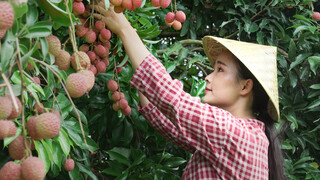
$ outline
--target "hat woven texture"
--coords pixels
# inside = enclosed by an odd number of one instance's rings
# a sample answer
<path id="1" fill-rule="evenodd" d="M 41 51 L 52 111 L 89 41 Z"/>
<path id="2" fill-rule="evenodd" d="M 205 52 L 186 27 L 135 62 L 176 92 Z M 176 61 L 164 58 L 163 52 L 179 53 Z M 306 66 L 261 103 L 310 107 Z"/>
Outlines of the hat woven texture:
<path id="1" fill-rule="evenodd" d="M 249 70 L 256 78 L 262 86 L 269 97 L 268 108 L 268 112 L 270 116 L 273 120 L 278 121 L 279 117 L 278 87 L 277 76 L 277 59 L 276 61 L 277 53 L 277 48 L 273 46 L 269 46 L 252 43 L 244 42 L 216 37 L 212 36 L 205 36 L 203 39 L 203 47 L 206 54 L 209 59 L 211 64 L 213 65 L 216 57 L 221 53 L 228 50 L 236 56 Z"/>

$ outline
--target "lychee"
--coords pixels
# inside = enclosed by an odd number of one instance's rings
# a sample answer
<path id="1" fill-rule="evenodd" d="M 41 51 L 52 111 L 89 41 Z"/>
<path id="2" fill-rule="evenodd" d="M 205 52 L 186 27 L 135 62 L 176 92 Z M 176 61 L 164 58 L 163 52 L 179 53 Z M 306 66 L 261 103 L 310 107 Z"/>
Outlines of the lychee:
<path id="1" fill-rule="evenodd" d="M 134 8 L 139 8 L 142 4 L 142 0 L 132 0 Z"/>
<path id="2" fill-rule="evenodd" d="M 95 76 L 93 72 L 89 70 L 82 70 L 78 72 L 86 76 L 88 81 L 88 87 L 87 92 L 89 92 L 93 87 L 95 83 Z"/>
<path id="3" fill-rule="evenodd" d="M 40 78 L 38 77 L 32 77 L 33 81 L 37 84 L 40 85 L 41 83 Z"/>
<path id="4" fill-rule="evenodd" d="M 90 64 L 90 60 L 88 56 L 85 52 L 79 51 L 78 53 L 74 53 L 71 57 L 70 62 L 71 60 L 71 64 L 74 69 L 78 71 L 82 68 L 86 69 Z M 79 62 L 81 66 L 81 67 L 78 67 L 76 63 L 75 56 L 77 55 Z"/>
<path id="5" fill-rule="evenodd" d="M 181 22 L 180 22 L 176 20 L 175 20 L 172 25 L 173 29 L 177 30 L 177 31 L 181 29 L 182 27 L 182 26 Z"/>
<path id="6" fill-rule="evenodd" d="M 0 4 L 0 29 L 10 29 L 12 26 L 14 22 L 14 12 L 13 8 L 10 3 L 5 1 L 1 1 Z"/>
<path id="7" fill-rule="evenodd" d="M 118 85 L 116 81 L 112 80 L 108 80 L 107 85 L 108 90 L 112 92 L 116 91 L 118 89 Z"/>
<path id="8" fill-rule="evenodd" d="M 120 107 L 121 109 L 125 109 L 128 105 L 128 103 L 126 99 L 120 99 L 119 102 L 120 103 Z"/>
<path id="9" fill-rule="evenodd" d="M 22 169 L 22 175 L 24 180 L 43 180 L 45 177 L 45 165 L 41 159 L 37 157 L 29 157 L 23 161 L 21 165 Z"/>
<path id="10" fill-rule="evenodd" d="M 0 119 L 7 119 L 10 115 L 12 111 L 12 107 L 13 108 L 11 99 L 7 96 L 3 97 L 0 97 Z"/>
<path id="11" fill-rule="evenodd" d="M 100 61 L 96 64 L 97 71 L 100 73 L 104 73 L 106 70 L 106 64 L 104 62 Z"/>
<path id="12" fill-rule="evenodd" d="M 80 15 L 84 13 L 85 9 L 85 7 L 83 3 L 81 2 L 73 2 L 72 7 L 72 12 L 76 15 Z"/>
<path id="13" fill-rule="evenodd" d="M 90 44 L 96 41 L 97 36 L 95 32 L 91 29 L 89 29 L 85 35 L 84 38 L 86 41 L 86 42 Z"/>
<path id="14" fill-rule="evenodd" d="M 94 51 L 88 51 L 87 54 L 92 64 L 96 59 L 96 55 Z"/>
<path id="15" fill-rule="evenodd" d="M 115 91 L 111 93 L 111 99 L 114 101 L 119 101 L 120 99 L 120 93 L 117 91 Z"/>
<path id="16" fill-rule="evenodd" d="M 23 136 L 19 136 L 15 138 L 9 145 L 8 150 L 11 158 L 15 160 L 21 160 L 26 154 L 25 150 L 26 148 L 24 142 L 24 138 Z M 27 141 L 27 145 L 29 146 L 29 150 L 31 146 L 30 147 L 30 143 L 31 142 Z"/>
<path id="17" fill-rule="evenodd" d="M 114 111 L 119 111 L 120 109 L 120 105 L 119 101 L 117 101 L 113 103 L 113 107 L 112 105 Z"/>
<path id="18" fill-rule="evenodd" d="M 97 45 L 94 49 L 94 51 L 96 54 L 97 55 L 101 57 L 105 55 L 104 54 L 106 53 L 106 51 L 105 47 L 101 45 Z"/>
<path id="19" fill-rule="evenodd" d="M 79 47 L 79 51 L 88 52 L 89 50 L 89 46 L 87 44 L 83 44 Z"/>
<path id="20" fill-rule="evenodd" d="M 170 5 L 171 1 L 172 0 L 160 0 L 160 2 L 159 2 L 161 7 L 164 8 L 166 8 Z"/>
<path id="21" fill-rule="evenodd" d="M 29 71 L 34 69 L 33 65 L 29 62 L 27 64 L 27 68 Z"/>
<path id="22" fill-rule="evenodd" d="M 60 118 L 58 118 L 55 114 L 48 112 L 50 113 L 44 113 L 38 116 L 36 116 L 36 125 L 35 127 L 37 135 L 41 138 L 44 139 L 56 137 L 59 133 L 60 129 Z"/>
<path id="23" fill-rule="evenodd" d="M 71 57 L 69 53 L 70 52 L 68 52 L 64 50 L 60 50 L 59 54 L 56 56 L 55 57 L 55 61 L 54 65 L 57 65 L 60 70 L 67 70 L 70 66 Z"/>
<path id="24" fill-rule="evenodd" d="M 42 138 L 38 136 L 37 132 L 36 131 L 36 118 L 37 117 L 33 116 L 30 118 L 29 119 L 26 126 L 27 128 L 28 134 L 32 139 L 37 140 L 41 140 Z"/>
<path id="25" fill-rule="evenodd" d="M 1 168 L 0 173 L 0 180 L 21 180 L 22 178 L 22 169 L 21 165 L 16 163 L 13 161 L 9 161 Z"/>
<path id="26" fill-rule="evenodd" d="M 64 167 L 66 171 L 72 171 L 74 169 L 75 163 L 73 159 L 69 158 L 64 162 Z"/>
<path id="27" fill-rule="evenodd" d="M 22 111 L 22 106 L 21 102 L 19 98 L 15 96 L 15 100 L 18 106 L 18 112 L 14 106 L 14 102 L 13 102 L 11 97 L 10 96 L 6 96 L 11 100 L 12 106 L 12 110 L 10 116 L 9 115 L 8 119 L 14 119 L 18 117 L 19 117 Z"/>
<path id="28" fill-rule="evenodd" d="M 182 11 L 177 11 L 175 15 L 175 19 L 178 21 L 182 23 L 183 22 L 186 20 L 186 16 L 184 12 Z"/>
<path id="29" fill-rule="evenodd" d="M 111 45 L 110 41 L 106 41 L 105 43 L 104 41 L 104 46 L 105 48 L 110 50 L 111 46 Z"/>
<path id="30" fill-rule="evenodd" d="M 173 22 L 175 18 L 175 14 L 172 12 L 168 12 L 165 17 L 165 22 L 170 23 L 172 23 Z"/>
<path id="31" fill-rule="evenodd" d="M 106 57 L 101 60 L 101 61 L 105 63 L 106 67 L 110 66 L 109 65 L 109 61 L 108 56 Z"/>
<path id="32" fill-rule="evenodd" d="M 9 130 L 7 136 L 8 137 L 12 137 L 16 135 L 16 126 L 14 122 L 10 120 L 7 120 L 7 125 Z"/>
<path id="33" fill-rule="evenodd" d="M 97 70 L 95 66 L 93 65 L 89 65 L 91 66 L 87 69 L 91 71 L 92 71 L 94 75 L 97 75 Z"/>
<path id="34" fill-rule="evenodd" d="M 125 109 L 121 109 L 122 114 L 126 116 L 130 115 L 131 111 L 131 107 L 129 106 L 128 105 Z"/>
<path id="35" fill-rule="evenodd" d="M 160 0 L 151 0 L 151 5 L 155 7 L 160 7 Z"/>
<path id="36" fill-rule="evenodd" d="M 1 39 L 5 36 L 6 32 L 6 29 L 0 29 L 0 39 Z"/>
<path id="37" fill-rule="evenodd" d="M 110 0 L 111 3 L 115 6 L 121 6 L 122 2 L 122 0 Z"/>
<path id="38" fill-rule="evenodd" d="M 124 11 L 124 7 L 120 6 L 115 6 L 114 9 L 115 12 L 118 13 L 122 13 Z"/>
<path id="39" fill-rule="evenodd" d="M 50 112 L 53 114 L 55 114 L 60 120 L 60 114 L 59 110 L 54 109 Z"/>
<path id="40" fill-rule="evenodd" d="M 38 104 L 39 103 L 35 103 L 33 108 L 36 113 L 42 113 L 43 111 L 44 106 L 43 105 L 42 103 Z"/>
<path id="41" fill-rule="evenodd" d="M 312 17 L 315 21 L 320 21 L 320 13 L 318 12 L 313 12 Z"/>
<path id="42" fill-rule="evenodd" d="M 86 27 L 83 25 L 78 25 L 76 28 L 76 34 L 79 38 L 80 37 L 86 36 L 85 35 L 88 31 L 90 29 Z"/>
<path id="43" fill-rule="evenodd" d="M 7 137 L 7 136 L 9 132 L 9 130 L 7 120 L 0 120 L 0 140 L 1 140 Z"/>
<path id="44" fill-rule="evenodd" d="M 122 2 L 121 6 L 126 9 L 129 10 L 133 10 L 134 8 L 134 4 L 133 6 L 132 0 L 122 0 Z"/>
<path id="45" fill-rule="evenodd" d="M 122 66 L 120 67 L 116 67 L 116 73 L 118 74 L 122 72 L 123 68 Z"/>
<path id="46" fill-rule="evenodd" d="M 101 37 L 106 40 L 109 40 L 111 37 L 111 31 L 108 29 L 102 29 L 100 32 Z"/>
<path id="47" fill-rule="evenodd" d="M 49 35 L 51 36 L 46 37 L 46 39 L 48 43 L 49 48 L 49 52 L 55 56 L 57 56 L 59 54 L 61 47 L 61 43 L 58 37 L 53 35 Z"/>
<path id="48" fill-rule="evenodd" d="M 88 88 L 88 80 L 86 76 L 80 73 L 73 73 L 69 75 L 66 80 L 66 88 L 71 97 L 76 98 L 78 98 L 82 96 L 87 92 Z"/>
<path id="49" fill-rule="evenodd" d="M 99 20 L 95 22 L 95 26 L 96 30 L 100 31 L 99 32 L 104 28 L 105 28 L 105 23 L 103 21 Z"/>

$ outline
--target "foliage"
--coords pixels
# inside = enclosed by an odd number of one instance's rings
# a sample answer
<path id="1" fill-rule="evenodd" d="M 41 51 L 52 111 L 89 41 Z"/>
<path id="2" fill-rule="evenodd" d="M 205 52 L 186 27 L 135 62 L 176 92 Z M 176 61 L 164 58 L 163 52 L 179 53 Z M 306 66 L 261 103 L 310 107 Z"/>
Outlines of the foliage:
<path id="1" fill-rule="evenodd" d="M 118 76 L 121 88 L 132 109 L 131 115 L 127 117 L 118 112 L 113 111 L 110 95 L 105 85 L 114 75 L 113 70 L 115 66 L 122 66 L 127 63 L 127 56 L 120 64 L 119 59 L 125 56 L 120 39 L 114 35 L 111 41 L 110 62 L 106 72 L 96 76 L 96 83 L 89 95 L 73 100 L 78 110 L 88 145 L 94 154 L 90 153 L 84 141 L 77 115 L 62 86 L 68 74 L 75 70 L 61 71 L 53 64 L 54 58 L 48 51 L 48 46 L 45 37 L 52 33 L 58 36 L 63 43 L 68 39 L 70 22 L 64 1 L 56 0 L 29 0 L 28 4 L 15 5 L 15 24 L 2 41 L 0 71 L 8 77 L 16 95 L 24 98 L 24 116 L 15 120 L 19 127 L 16 137 L 22 132 L 22 121 L 29 118 L 33 113 L 33 105 L 37 102 L 42 102 L 47 109 L 61 109 L 63 121 L 59 137 L 35 142 L 36 154 L 46 163 L 47 179 L 87 179 L 88 175 L 92 179 L 179 179 L 191 155 L 167 141 L 151 128 L 138 110 L 138 95 L 136 90 L 130 88 L 129 81 L 134 74 L 129 61 Z M 163 63 L 170 74 L 184 83 L 184 89 L 193 95 L 202 97 L 205 84 L 204 76 L 212 70 L 201 48 L 201 38 L 205 35 L 211 35 L 277 46 L 278 50 L 278 74 L 281 118 L 276 128 L 284 133 L 282 147 L 284 151 L 286 174 L 290 179 L 319 179 L 320 147 L 320 112 L 320 95 L 319 68 L 320 64 L 319 43 L 319 24 L 311 18 L 313 8 L 319 12 L 320 3 L 309 0 L 297 0 L 293 1 L 277 0 L 248 1 L 238 0 L 229 1 L 215 0 L 188 0 L 186 1 L 177 1 L 177 9 L 185 11 L 187 18 L 180 33 L 164 25 L 164 17 L 172 8 L 156 9 L 151 6 L 149 1 L 144 1 L 143 7 L 132 11 L 126 11 L 126 15 L 152 53 Z M 68 174 L 61 166 L 68 155 L 76 160 L 76 168 Z M 7 149 L 0 146 L 0 166 L 10 159 Z M 41 87 L 31 80 L 31 76 L 40 76 L 42 80 Z M 35 66 L 35 70 L 26 70 L 27 62 Z M 71 43 L 65 43 L 65 49 L 72 53 Z M 15 138 L 4 139 L 4 147 Z M 78 39 L 76 44 L 81 45 L 83 40 Z M 73 21 L 79 21 L 76 17 L 72 16 Z M 2 95 L 6 89 L 2 88 L 0 92 Z M 41 41 L 41 48 L 37 47 Z M 0 79 L 2 85 L 4 79 Z M 18 64 L 23 68 L 18 68 Z"/>

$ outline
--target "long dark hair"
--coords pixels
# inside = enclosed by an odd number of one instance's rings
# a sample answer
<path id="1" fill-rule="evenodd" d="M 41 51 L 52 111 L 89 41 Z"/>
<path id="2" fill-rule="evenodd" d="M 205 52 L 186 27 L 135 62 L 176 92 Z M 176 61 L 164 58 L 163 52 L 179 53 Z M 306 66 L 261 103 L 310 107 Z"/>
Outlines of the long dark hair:
<path id="1" fill-rule="evenodd" d="M 252 108 L 253 106 L 253 112 L 256 116 L 258 120 L 262 121 L 265 125 L 265 133 L 269 141 L 268 153 L 268 157 L 269 179 L 272 180 L 281 180 L 286 179 L 284 173 L 284 169 L 282 153 L 280 146 L 280 136 L 277 132 L 275 128 L 273 119 L 269 115 L 267 111 L 267 103 L 269 99 L 268 95 L 266 93 L 263 88 L 260 84 L 248 69 L 238 60 L 236 60 L 238 67 L 238 78 L 243 79 L 253 79 L 253 103 Z"/>

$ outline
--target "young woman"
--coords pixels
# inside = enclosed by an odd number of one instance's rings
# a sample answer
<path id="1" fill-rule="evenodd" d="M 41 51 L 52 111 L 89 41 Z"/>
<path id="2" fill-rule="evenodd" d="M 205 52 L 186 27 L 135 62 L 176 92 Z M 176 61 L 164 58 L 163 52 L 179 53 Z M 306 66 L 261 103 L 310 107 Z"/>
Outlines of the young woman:
<path id="1" fill-rule="evenodd" d="M 203 104 L 198 97 L 194 97 L 183 91 L 183 85 L 180 81 L 172 79 L 163 66 L 146 48 L 135 31 L 122 13 L 118 14 L 114 12 L 112 6 L 108 11 L 104 10 L 104 6 L 94 6 L 101 15 L 95 14 L 95 18 L 103 20 L 111 31 L 120 37 L 135 71 L 130 83 L 135 88 L 139 90 L 140 100 L 140 111 L 144 114 L 150 125 L 169 140 L 193 154 L 183 174 L 182 179 L 273 179 L 277 180 L 284 179 L 281 153 L 273 122 L 278 120 L 279 116 L 276 64 L 276 48 L 254 44 L 208 36 L 204 38 L 203 43 L 205 52 L 214 67 L 214 71 L 205 78 L 207 84 Z"/>

